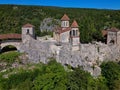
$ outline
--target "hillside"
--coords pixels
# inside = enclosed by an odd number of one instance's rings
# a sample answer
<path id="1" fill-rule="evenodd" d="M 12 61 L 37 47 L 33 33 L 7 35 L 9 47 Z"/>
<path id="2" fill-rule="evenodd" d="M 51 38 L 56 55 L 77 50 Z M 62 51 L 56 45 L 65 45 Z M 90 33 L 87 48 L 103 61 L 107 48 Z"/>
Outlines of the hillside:
<path id="1" fill-rule="evenodd" d="M 21 53 L 12 51 L 10 52 L 0 54 L 0 90 L 120 90 L 120 63 L 112 62 L 105 62 L 101 64 L 101 70 L 102 68 L 101 75 L 96 78 L 92 77 L 89 72 L 83 71 L 82 67 L 72 68 L 74 67 L 68 66 L 64 66 L 64 67 L 59 63 L 58 63 L 52 58 L 51 57 L 50 62 L 47 63 L 49 64 L 37 63 L 39 64 L 32 63 L 28 63 L 27 57 L 26 57 L 25 53 Z M 6 57 L 7 56 L 9 57 Z"/>
<path id="2" fill-rule="evenodd" d="M 0 5 L 0 34 L 7 33 L 21 33 L 21 29 L 22 25 L 27 24 L 25 23 L 30 23 L 34 25 L 36 30 L 36 34 L 40 36 L 41 35 L 39 29 L 40 31 L 40 23 L 44 20 L 42 19 L 49 18 L 60 19 L 63 15 L 65 13 L 71 18 L 71 22 L 74 20 L 72 19 L 76 19 L 80 27 L 81 37 L 81 42 L 88 42 L 94 40 L 101 40 L 101 35 L 100 31 L 105 28 L 111 27 L 115 27 L 120 28 L 120 23 L 119 25 L 120 19 L 120 10 L 106 10 L 90 9 L 72 8 L 68 8 L 52 7 L 34 6 L 26 6 L 8 5 Z M 53 24 L 55 23 L 54 21 Z"/>

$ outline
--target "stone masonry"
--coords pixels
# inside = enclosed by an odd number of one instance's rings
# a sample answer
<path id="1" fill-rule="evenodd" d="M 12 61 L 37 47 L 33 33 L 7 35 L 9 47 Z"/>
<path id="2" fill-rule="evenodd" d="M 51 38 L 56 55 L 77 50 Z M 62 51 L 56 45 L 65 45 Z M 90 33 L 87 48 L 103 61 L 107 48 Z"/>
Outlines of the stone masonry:
<path id="1" fill-rule="evenodd" d="M 100 75 L 101 69 L 100 70 L 100 65 L 103 61 L 107 61 L 111 60 L 116 61 L 120 61 L 120 50 L 119 46 L 115 45 L 111 46 L 109 46 L 100 42 L 97 42 L 93 44 L 89 43 L 90 44 L 81 44 L 80 46 L 80 50 L 74 51 L 71 50 L 71 45 L 68 43 L 62 43 L 61 46 L 56 45 L 57 41 L 48 38 L 48 40 L 36 40 L 31 37 L 32 36 L 27 35 L 27 39 L 28 38 L 30 39 L 28 40 L 22 44 L 20 49 L 22 53 L 23 52 L 27 53 L 29 60 L 29 62 L 39 63 L 40 62 L 47 63 L 50 59 L 51 58 L 55 58 L 57 62 L 61 63 L 63 65 L 71 65 L 73 67 L 81 66 L 83 69 L 89 72 L 94 76 L 96 76 Z"/>

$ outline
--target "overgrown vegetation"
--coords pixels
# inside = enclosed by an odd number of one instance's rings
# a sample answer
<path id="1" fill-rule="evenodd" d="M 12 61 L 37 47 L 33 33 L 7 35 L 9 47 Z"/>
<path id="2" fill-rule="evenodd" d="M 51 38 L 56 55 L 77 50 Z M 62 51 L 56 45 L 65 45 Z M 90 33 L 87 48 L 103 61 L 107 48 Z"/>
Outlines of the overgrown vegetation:
<path id="1" fill-rule="evenodd" d="M 20 53 L 15 51 L 11 51 L 9 52 L 8 52 L 0 54 L 0 62 L 5 61 L 3 62 L 11 63 L 15 62 L 15 61 L 18 57 L 20 54 Z"/>
<path id="2" fill-rule="evenodd" d="M 101 30 L 103 30 L 105 28 L 113 27 L 120 28 L 120 23 L 119 25 L 120 19 L 120 11 L 118 10 L 105 10 L 91 9 L 69 8 L 50 7 L 34 6 L 26 6 L 8 5 L 0 5 L 0 21 L 3 21 L 1 22 L 0 23 L 0 33 L 21 33 L 21 29 L 22 25 L 27 24 L 25 23 L 30 23 L 34 25 L 36 31 L 35 31 L 37 35 L 41 36 L 40 29 L 39 31 L 40 25 L 40 24 L 44 18 L 52 17 L 53 18 L 57 19 L 61 19 L 61 18 L 65 12 L 70 18 L 71 20 L 70 24 L 71 22 L 72 24 L 73 19 L 76 19 L 79 25 L 80 33 L 81 33 L 80 38 L 81 36 L 81 42 L 86 43 L 86 42 L 90 42 L 96 40 L 98 41 L 102 39 Z"/>
<path id="3" fill-rule="evenodd" d="M 42 36 L 51 35 L 49 36 L 53 37 L 53 32 L 51 31 L 42 31 L 41 33 L 41 30 L 39 35 Z"/>
<path id="4" fill-rule="evenodd" d="M 104 63 L 101 65 L 102 71 L 102 75 L 106 78 L 107 82 L 107 86 L 108 86 L 110 90 L 120 90 L 120 82 L 119 84 L 120 80 L 120 64 L 113 62 L 106 62 L 108 63 Z"/>
<path id="5" fill-rule="evenodd" d="M 14 69 L 10 69 L 5 72 L 1 72 L 0 75 L 0 90 L 118 90 L 120 89 L 119 85 L 120 86 L 120 65 L 117 63 L 112 62 L 104 63 L 101 65 L 102 69 L 102 75 L 97 78 L 93 78 L 88 72 L 84 71 L 79 67 L 72 70 L 68 70 L 66 71 L 62 65 L 58 63 L 54 60 L 51 60 L 47 65 L 42 63 L 29 65 L 25 68 Z M 107 72 L 109 73 L 106 73 Z"/>

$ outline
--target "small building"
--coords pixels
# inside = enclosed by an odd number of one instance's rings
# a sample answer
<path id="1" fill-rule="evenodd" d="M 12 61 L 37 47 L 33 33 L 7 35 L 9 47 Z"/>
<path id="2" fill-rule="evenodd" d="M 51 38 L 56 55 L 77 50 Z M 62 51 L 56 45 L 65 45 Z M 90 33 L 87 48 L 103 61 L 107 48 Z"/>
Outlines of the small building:
<path id="1" fill-rule="evenodd" d="M 120 30 L 119 30 L 116 28 L 109 28 L 111 29 L 103 30 L 102 29 L 102 33 L 105 38 L 106 36 L 106 43 L 109 45 L 114 45 L 118 44 L 116 45 L 120 44 Z"/>
<path id="2" fill-rule="evenodd" d="M 77 23 L 75 19 L 71 25 L 70 27 L 70 21 L 69 23 L 70 19 L 65 13 L 64 15 L 61 19 L 61 27 L 56 27 L 54 31 L 53 36 L 56 41 L 60 43 L 70 43 L 74 48 L 74 46 L 78 47 L 80 43 L 80 39 L 79 34 L 80 36 L 79 27 Z"/>

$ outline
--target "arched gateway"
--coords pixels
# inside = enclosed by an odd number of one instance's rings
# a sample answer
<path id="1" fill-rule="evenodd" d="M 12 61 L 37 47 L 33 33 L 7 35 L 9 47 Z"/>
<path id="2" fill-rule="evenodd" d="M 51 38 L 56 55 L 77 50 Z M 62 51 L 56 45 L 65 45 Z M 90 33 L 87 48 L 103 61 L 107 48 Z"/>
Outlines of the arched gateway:
<path id="1" fill-rule="evenodd" d="M 21 34 L 4 34 L 0 35 L 0 51 L 5 47 L 10 45 L 13 46 L 18 50 L 20 50 L 20 46 L 22 41 L 21 40 Z"/>

